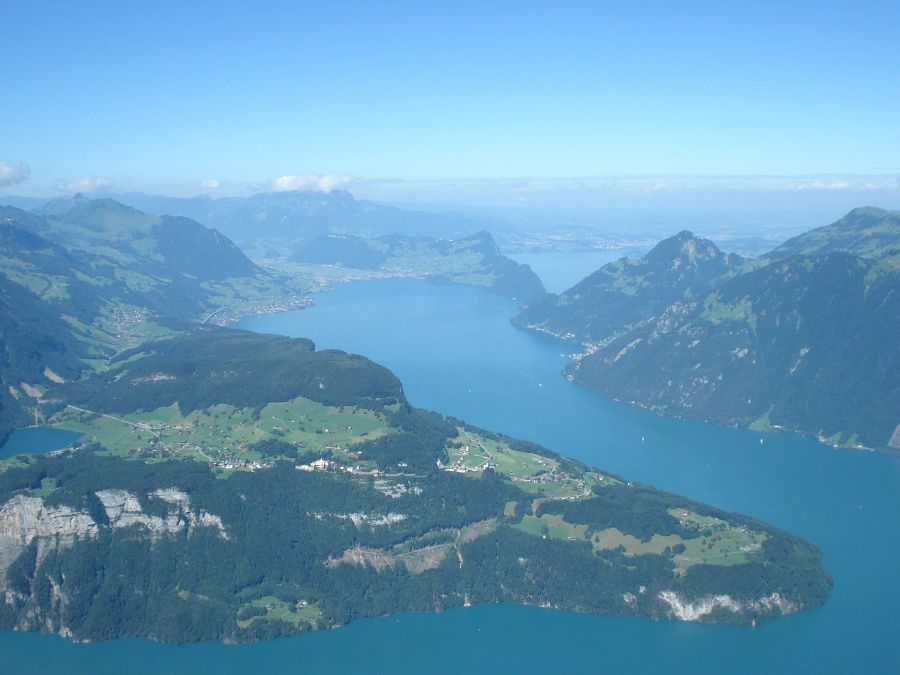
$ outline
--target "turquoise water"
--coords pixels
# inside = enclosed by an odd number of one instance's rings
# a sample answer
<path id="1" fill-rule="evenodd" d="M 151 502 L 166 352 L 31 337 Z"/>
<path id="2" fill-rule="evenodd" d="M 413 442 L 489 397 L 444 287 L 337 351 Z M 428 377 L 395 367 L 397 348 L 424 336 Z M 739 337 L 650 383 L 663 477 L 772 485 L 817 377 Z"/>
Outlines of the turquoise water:
<path id="1" fill-rule="evenodd" d="M 136 640 L 76 646 L 54 637 L 0 632 L 0 672 L 256 672 L 273 669 L 283 672 L 349 671 L 366 672 L 493 672 L 892 673 L 900 668 L 897 608 L 900 601 L 900 525 L 900 457 L 833 449 L 801 437 L 758 433 L 660 417 L 600 397 L 565 381 L 559 374 L 570 346 L 551 337 L 513 329 L 508 321 L 515 304 L 490 293 L 466 287 L 396 280 L 341 286 L 319 297 L 311 309 L 246 319 L 238 327 L 313 338 L 319 348 L 334 347 L 362 353 L 391 368 L 400 377 L 410 402 L 492 429 L 523 437 L 633 479 L 772 522 L 819 544 L 835 584 L 826 605 L 750 629 L 580 615 L 529 608 L 498 606 L 361 621 L 335 631 L 238 647 L 214 644 L 171 646 Z"/>
<path id="2" fill-rule="evenodd" d="M 42 454 L 66 447 L 71 444 L 80 437 L 79 433 L 63 430 L 39 427 L 16 429 L 0 448 L 0 460 L 20 454 Z"/>

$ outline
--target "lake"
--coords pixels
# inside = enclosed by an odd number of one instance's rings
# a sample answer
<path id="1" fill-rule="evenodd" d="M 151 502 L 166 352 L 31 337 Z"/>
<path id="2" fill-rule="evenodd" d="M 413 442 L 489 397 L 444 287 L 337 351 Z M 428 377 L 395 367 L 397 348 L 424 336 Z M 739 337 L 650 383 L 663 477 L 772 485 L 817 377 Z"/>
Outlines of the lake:
<path id="1" fill-rule="evenodd" d="M 763 624 L 755 629 L 591 616 L 529 608 L 498 606 L 451 610 L 441 614 L 410 614 L 357 622 L 338 630 L 238 647 L 213 644 L 174 646 L 131 640 L 77 646 L 47 635 L 0 633 L 0 672 L 167 673 L 278 671 L 438 672 L 463 671 L 690 673 L 897 673 L 900 655 L 897 639 L 900 555 L 900 457 L 833 448 L 808 439 L 777 433 L 764 434 L 663 417 L 606 399 L 566 381 L 560 372 L 574 346 L 546 335 L 519 330 L 508 324 L 516 304 L 489 292 L 468 287 L 403 280 L 386 280 L 339 286 L 318 297 L 310 309 L 244 319 L 237 328 L 313 338 L 319 348 L 338 348 L 367 355 L 396 372 L 411 403 L 488 428 L 528 439 L 607 470 L 717 506 L 758 517 L 804 537 L 822 548 L 826 567 L 835 579 L 826 605 Z"/>
<path id="2" fill-rule="evenodd" d="M 42 454 L 66 447 L 73 443 L 80 437 L 79 433 L 65 430 L 39 427 L 16 429 L 0 448 L 0 459 L 4 459 L 21 454 Z"/>

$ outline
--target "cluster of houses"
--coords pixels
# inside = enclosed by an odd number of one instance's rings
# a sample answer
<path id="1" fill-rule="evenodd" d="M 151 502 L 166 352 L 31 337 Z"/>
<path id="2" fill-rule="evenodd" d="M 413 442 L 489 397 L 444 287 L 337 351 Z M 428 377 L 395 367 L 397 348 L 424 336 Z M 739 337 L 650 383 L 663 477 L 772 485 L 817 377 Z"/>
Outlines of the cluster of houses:
<path id="1" fill-rule="evenodd" d="M 213 460 L 213 466 L 219 469 L 253 471 L 267 469 L 273 467 L 273 463 L 260 460 L 221 459 Z"/>
<path id="2" fill-rule="evenodd" d="M 320 458 L 309 463 L 295 466 L 296 470 L 304 472 L 323 471 L 329 470 L 335 467 L 335 461 Z"/>
<path id="3" fill-rule="evenodd" d="M 464 459 L 470 455 L 470 450 L 468 445 L 458 449 L 456 459 L 448 464 L 444 464 L 439 458 L 436 462 L 437 468 L 444 471 L 459 473 L 480 472 L 497 467 L 487 458 L 480 464 L 476 466 L 468 466 Z"/>

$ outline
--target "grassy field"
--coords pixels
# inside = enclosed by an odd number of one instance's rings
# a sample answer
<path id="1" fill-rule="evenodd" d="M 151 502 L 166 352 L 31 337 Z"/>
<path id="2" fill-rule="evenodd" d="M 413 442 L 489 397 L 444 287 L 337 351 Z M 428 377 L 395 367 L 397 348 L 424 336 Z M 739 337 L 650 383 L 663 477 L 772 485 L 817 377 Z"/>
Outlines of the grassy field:
<path id="1" fill-rule="evenodd" d="M 564 520 L 562 516 L 550 514 L 545 514 L 541 516 L 525 515 L 521 521 L 513 527 L 534 536 L 545 536 L 553 539 L 568 540 L 584 540 L 589 526 L 569 523 Z"/>
<path id="2" fill-rule="evenodd" d="M 309 624 L 313 629 L 317 628 L 321 612 L 317 605 L 303 602 L 291 603 L 271 595 L 258 598 L 243 606 L 245 607 L 262 608 L 266 610 L 265 614 L 254 616 L 244 620 L 237 620 L 238 627 L 246 628 L 256 621 L 280 621 L 297 625 L 304 623 Z"/>
<path id="3" fill-rule="evenodd" d="M 673 547 L 685 541 L 678 535 L 671 535 L 665 536 L 655 535 L 647 542 L 643 542 L 639 539 L 631 535 L 623 533 L 616 528 L 607 528 L 592 535 L 591 542 L 595 550 L 605 550 L 614 549 L 621 546 L 625 549 L 626 555 L 661 554 L 668 547 Z"/>
<path id="4" fill-rule="evenodd" d="M 55 478 L 49 477 L 43 477 L 41 481 L 40 487 L 36 489 L 32 489 L 30 492 L 31 495 L 37 497 L 45 497 L 51 494 L 57 488 L 57 482 Z"/>
<path id="5" fill-rule="evenodd" d="M 679 519 L 683 526 L 696 535 L 686 538 L 677 534 L 664 536 L 656 535 L 646 542 L 612 527 L 592 534 L 591 541 L 595 550 L 606 550 L 623 547 L 626 555 L 660 554 L 668 547 L 675 549 L 681 545 L 684 549 L 673 557 L 677 570 L 683 571 L 695 564 L 707 564 L 727 566 L 747 563 L 761 547 L 767 537 L 765 533 L 753 531 L 743 526 L 737 527 L 723 520 L 698 514 L 684 509 L 671 509 L 670 514 Z"/>
<path id="6" fill-rule="evenodd" d="M 69 406 L 49 420 L 52 426 L 78 432 L 99 443 L 110 453 L 127 457 L 154 458 L 178 458 L 205 461 L 226 461 L 230 459 L 243 464 L 264 459 L 262 455 L 247 447 L 259 441 L 274 439 L 297 446 L 301 452 L 342 451 L 359 442 L 378 438 L 389 430 L 384 418 L 369 410 L 332 407 L 302 397 L 291 401 L 268 404 L 256 416 L 253 410 L 221 404 L 183 416 L 176 405 L 159 408 L 151 412 L 120 415 L 100 415 Z"/>
<path id="7" fill-rule="evenodd" d="M 503 441 L 484 437 L 459 427 L 459 433 L 446 448 L 448 461 L 445 470 L 479 475 L 487 467 L 508 478 L 524 490 L 557 499 L 571 499 L 587 496 L 594 484 L 603 479 L 599 474 L 589 472 L 579 479 L 561 470 L 556 459 L 513 449 Z"/>
<path id="8" fill-rule="evenodd" d="M 683 540 L 685 551 L 675 556 L 675 562 L 682 567 L 687 567 L 693 564 L 703 563 L 727 566 L 742 564 L 749 561 L 768 537 L 766 533 L 753 531 L 744 526 L 736 527 L 724 520 L 700 515 L 683 509 L 673 509 L 669 512 L 681 521 L 684 526 L 698 533 L 698 537 Z"/>

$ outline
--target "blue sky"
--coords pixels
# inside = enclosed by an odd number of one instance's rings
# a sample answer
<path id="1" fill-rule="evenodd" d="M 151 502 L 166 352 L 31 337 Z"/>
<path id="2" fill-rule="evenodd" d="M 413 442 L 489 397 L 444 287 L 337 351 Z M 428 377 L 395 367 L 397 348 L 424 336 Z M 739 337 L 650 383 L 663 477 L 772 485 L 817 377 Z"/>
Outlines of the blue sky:
<path id="1" fill-rule="evenodd" d="M 3 3 L 3 102 L 0 113 L 0 193 L 44 193 L 101 187 L 185 193 L 266 190 L 283 175 L 282 187 L 329 187 L 347 180 L 364 190 L 398 181 L 414 183 L 510 179 L 561 182 L 587 177 L 648 176 L 648 186 L 684 184 L 687 176 L 778 176 L 820 189 L 900 184 L 900 2 L 887 2 L 473 2 L 255 3 L 201 2 L 36 2 Z"/>

